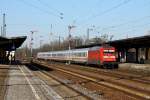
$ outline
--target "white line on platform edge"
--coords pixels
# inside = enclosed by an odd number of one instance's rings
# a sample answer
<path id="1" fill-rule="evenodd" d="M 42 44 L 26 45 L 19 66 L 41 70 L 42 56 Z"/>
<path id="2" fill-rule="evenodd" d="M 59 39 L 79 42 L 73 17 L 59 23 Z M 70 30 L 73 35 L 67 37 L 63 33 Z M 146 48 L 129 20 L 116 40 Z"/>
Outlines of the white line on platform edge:
<path id="1" fill-rule="evenodd" d="M 39 80 L 42 84 L 41 85 L 43 88 L 44 89 L 48 92 L 46 93 L 49 94 L 53 99 L 54 100 L 64 100 L 61 96 L 56 93 L 53 89 L 46 84 L 43 80 L 39 79 Z M 33 74 L 30 70 L 26 69 L 28 68 L 24 66 L 24 70 L 25 68 L 27 72 L 28 71 L 30 74 L 30 75 L 34 75 Z M 44 74 L 42 72 L 38 72 L 45 77 L 50 78 Z"/>
<path id="2" fill-rule="evenodd" d="M 18 66 L 21 71 L 25 77 L 25 78 L 27 81 L 33 93 L 37 100 L 41 100 L 39 96 L 35 90 L 35 89 L 29 80 L 26 76 L 26 75 L 22 69 L 22 68 Z"/>

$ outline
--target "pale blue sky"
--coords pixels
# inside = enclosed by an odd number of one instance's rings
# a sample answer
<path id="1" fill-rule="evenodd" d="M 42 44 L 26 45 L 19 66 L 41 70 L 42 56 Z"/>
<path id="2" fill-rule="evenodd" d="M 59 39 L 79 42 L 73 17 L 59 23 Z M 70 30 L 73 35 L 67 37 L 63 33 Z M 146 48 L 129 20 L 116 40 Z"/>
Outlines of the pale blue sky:
<path id="1" fill-rule="evenodd" d="M 7 36 L 20 36 L 25 35 L 29 36 L 30 32 L 30 31 L 35 30 L 39 31 L 35 33 L 34 38 L 34 47 L 35 47 L 39 46 L 40 36 L 42 36 L 43 42 L 44 43 L 49 43 L 50 34 L 51 28 L 50 30 L 51 24 L 53 25 L 52 32 L 55 34 L 51 37 L 54 39 L 58 39 L 54 37 L 54 35 L 56 36 L 60 35 L 64 37 L 68 37 L 68 30 L 67 26 L 72 24 L 76 26 L 77 27 L 72 30 L 72 35 L 75 36 L 86 36 L 86 29 L 94 25 L 95 27 L 94 31 L 90 31 L 90 37 L 99 36 L 103 34 L 107 33 L 111 35 L 113 34 L 114 35 L 114 39 L 119 39 L 123 38 L 130 37 L 145 35 L 150 29 L 150 0 L 1 0 L 0 5 L 0 25 L 2 25 L 2 13 L 6 13 L 7 32 Z M 64 19 L 60 19 L 60 15 L 61 11 L 64 14 L 64 16 L 63 14 Z M 25 42 L 25 44 L 29 44 L 29 39 Z"/>

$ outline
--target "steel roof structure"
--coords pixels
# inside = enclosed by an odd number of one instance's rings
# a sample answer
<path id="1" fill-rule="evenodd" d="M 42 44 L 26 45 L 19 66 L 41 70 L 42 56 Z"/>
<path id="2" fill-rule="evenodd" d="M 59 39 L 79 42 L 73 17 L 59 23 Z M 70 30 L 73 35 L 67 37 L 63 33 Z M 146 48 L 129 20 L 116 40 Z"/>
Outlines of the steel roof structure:
<path id="1" fill-rule="evenodd" d="M 143 36 L 130 38 L 117 40 L 107 42 L 107 44 L 109 44 L 116 47 L 117 48 L 137 48 L 150 47 L 150 35 L 145 35 L 147 36 Z"/>
<path id="2" fill-rule="evenodd" d="M 16 48 L 19 48 L 25 40 L 26 40 L 27 36 L 13 37 L 9 38 L 5 37 L 1 37 L 0 35 L 0 49 L 2 49 L 6 51 L 9 51 L 16 50 Z"/>
<path id="3" fill-rule="evenodd" d="M 105 43 L 100 44 L 96 44 L 86 45 L 75 47 L 78 48 L 86 48 L 96 46 L 100 46 L 104 45 L 105 46 L 107 44 L 111 46 L 113 46 L 117 48 L 137 48 L 150 47 L 150 35 L 145 35 L 147 36 L 143 36 L 137 37 L 129 38 L 117 40 L 109 41 Z"/>

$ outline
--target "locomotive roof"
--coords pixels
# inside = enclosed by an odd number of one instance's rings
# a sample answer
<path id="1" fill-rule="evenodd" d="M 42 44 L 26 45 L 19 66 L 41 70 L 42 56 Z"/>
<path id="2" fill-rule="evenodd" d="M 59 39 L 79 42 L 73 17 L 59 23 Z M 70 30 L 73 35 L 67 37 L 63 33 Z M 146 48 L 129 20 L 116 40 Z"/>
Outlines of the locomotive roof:
<path id="1" fill-rule="evenodd" d="M 91 47 L 90 50 L 97 50 L 101 47 L 99 46 L 94 46 L 96 47 Z"/>
<path id="2" fill-rule="evenodd" d="M 61 52 L 66 53 L 70 52 L 68 51 L 70 50 L 62 50 L 60 51 L 55 51 L 43 52 L 39 52 L 39 54 L 43 54 L 52 53 L 63 53 Z M 91 48 L 83 48 L 81 49 L 72 49 L 69 51 L 73 52 L 71 51 L 76 52 L 85 52 L 89 50 Z"/>
<path id="3" fill-rule="evenodd" d="M 91 48 L 83 48 L 79 49 L 72 49 L 72 51 L 81 51 L 79 52 L 83 51 L 87 51 Z"/>

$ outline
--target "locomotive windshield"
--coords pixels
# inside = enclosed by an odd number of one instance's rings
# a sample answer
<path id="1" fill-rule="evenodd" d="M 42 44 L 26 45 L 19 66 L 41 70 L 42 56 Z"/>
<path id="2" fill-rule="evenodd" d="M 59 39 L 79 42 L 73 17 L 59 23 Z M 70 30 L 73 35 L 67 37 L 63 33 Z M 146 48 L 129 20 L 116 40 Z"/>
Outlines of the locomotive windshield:
<path id="1" fill-rule="evenodd" d="M 106 49 L 103 51 L 104 55 L 115 55 L 115 50 L 110 49 Z"/>

